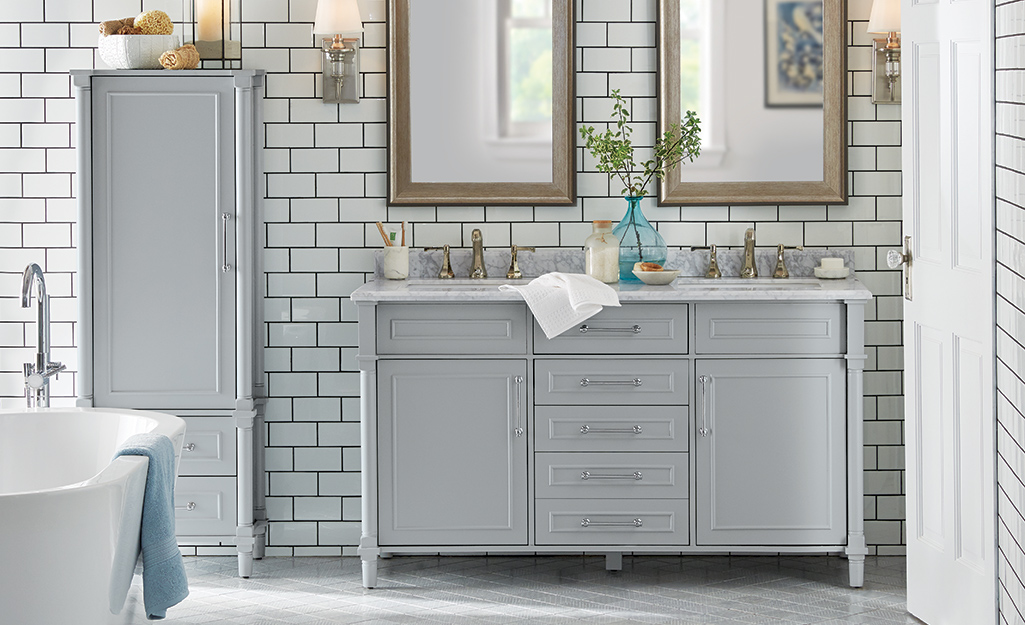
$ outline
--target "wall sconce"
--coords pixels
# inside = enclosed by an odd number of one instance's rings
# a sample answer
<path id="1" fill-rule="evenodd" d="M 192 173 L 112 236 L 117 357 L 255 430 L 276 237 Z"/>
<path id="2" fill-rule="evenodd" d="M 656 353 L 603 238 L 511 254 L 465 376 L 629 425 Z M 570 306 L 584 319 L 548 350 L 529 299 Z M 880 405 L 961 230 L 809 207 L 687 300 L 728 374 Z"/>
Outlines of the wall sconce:
<path id="1" fill-rule="evenodd" d="M 324 103 L 359 103 L 359 38 L 343 38 L 341 33 L 363 33 L 363 28 L 357 0 L 318 0 L 313 33 L 323 35 L 331 35 L 331 38 L 322 38 L 323 98 Z"/>
<path id="2" fill-rule="evenodd" d="M 887 34 L 886 39 L 873 39 L 872 100 L 873 104 L 901 104 L 900 58 L 901 54 L 900 43 L 900 0 L 874 0 L 867 29 L 871 34 Z"/>
<path id="3" fill-rule="evenodd" d="M 190 10 L 185 20 L 192 28 L 192 40 L 202 60 L 213 60 L 232 61 L 241 59 L 241 0 L 191 0 L 187 6 Z"/>

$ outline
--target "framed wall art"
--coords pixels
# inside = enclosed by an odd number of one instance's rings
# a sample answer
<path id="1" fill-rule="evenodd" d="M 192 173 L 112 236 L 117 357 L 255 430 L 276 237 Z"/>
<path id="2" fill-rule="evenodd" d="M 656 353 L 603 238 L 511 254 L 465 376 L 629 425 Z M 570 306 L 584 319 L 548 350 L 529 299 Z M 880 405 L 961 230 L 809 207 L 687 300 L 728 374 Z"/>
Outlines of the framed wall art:
<path id="1" fill-rule="evenodd" d="M 765 33 L 766 55 L 765 99 L 767 107 L 823 107 L 823 0 L 765 0 Z"/>

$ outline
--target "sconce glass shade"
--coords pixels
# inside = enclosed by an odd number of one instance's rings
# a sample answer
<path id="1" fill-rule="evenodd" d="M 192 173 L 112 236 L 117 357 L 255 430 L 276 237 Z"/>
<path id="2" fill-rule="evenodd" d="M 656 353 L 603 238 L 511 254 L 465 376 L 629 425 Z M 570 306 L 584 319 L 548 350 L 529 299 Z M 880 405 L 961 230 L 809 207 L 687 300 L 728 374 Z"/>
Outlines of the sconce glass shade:
<path id="1" fill-rule="evenodd" d="M 874 39 L 872 74 L 872 103 L 877 104 L 901 104 L 901 89 L 900 0 L 874 0 L 867 29 L 871 33 L 887 35 L 885 39 Z"/>
<path id="2" fill-rule="evenodd" d="M 322 80 L 323 100 L 327 103 L 359 103 L 359 38 L 343 38 L 341 33 L 359 34 L 363 32 L 361 14 L 356 0 L 318 0 L 313 30 L 315 34 L 333 36 L 321 39 L 323 60 Z"/>
<path id="3" fill-rule="evenodd" d="M 884 34 L 892 32 L 900 32 L 901 28 L 900 21 L 900 0 L 874 0 L 871 11 L 867 29 L 868 33 L 873 33 Z"/>
<path id="4" fill-rule="evenodd" d="M 363 27 L 358 5 L 356 0 L 318 0 L 313 32 L 319 34 L 362 33 Z"/>

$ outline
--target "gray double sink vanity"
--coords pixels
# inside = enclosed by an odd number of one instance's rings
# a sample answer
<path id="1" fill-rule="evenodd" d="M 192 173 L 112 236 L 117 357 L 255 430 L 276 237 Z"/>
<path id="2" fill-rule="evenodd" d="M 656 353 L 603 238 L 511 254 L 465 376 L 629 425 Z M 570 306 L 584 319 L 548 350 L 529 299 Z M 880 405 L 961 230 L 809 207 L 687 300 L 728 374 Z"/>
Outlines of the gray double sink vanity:
<path id="1" fill-rule="evenodd" d="M 824 280 L 808 277 L 816 252 L 808 251 L 791 267 L 794 277 L 784 280 L 681 277 L 669 286 L 615 285 L 620 301 L 552 340 L 545 337 L 518 293 L 498 289 L 510 280 L 374 279 L 351 294 L 358 309 L 362 407 L 362 536 L 359 547 L 365 587 L 376 586 L 378 558 L 399 554 L 519 554 L 604 553 L 608 569 L 622 568 L 622 554 L 835 553 L 848 557 L 850 586 L 862 586 L 866 549 L 863 526 L 862 381 L 864 359 L 864 307 L 872 295 L 857 279 Z M 425 254 L 413 261 L 410 275 L 430 276 L 436 257 Z M 573 271 L 573 260 L 550 258 L 536 266 Z"/>

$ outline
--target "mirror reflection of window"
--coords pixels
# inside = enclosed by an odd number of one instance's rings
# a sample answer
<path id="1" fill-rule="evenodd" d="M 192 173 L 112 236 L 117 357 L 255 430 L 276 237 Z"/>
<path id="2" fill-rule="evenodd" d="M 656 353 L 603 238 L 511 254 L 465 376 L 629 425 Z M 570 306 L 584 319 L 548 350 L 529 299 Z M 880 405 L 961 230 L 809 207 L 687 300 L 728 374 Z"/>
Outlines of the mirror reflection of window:
<path id="1" fill-rule="evenodd" d="M 499 58 L 499 131 L 501 137 L 550 137 L 552 117 L 552 9 L 551 0 L 500 0 L 498 26 Z"/>
<path id="2" fill-rule="evenodd" d="M 725 79 L 722 72 L 725 19 L 724 0 L 680 0 L 680 90 L 682 111 L 694 110 L 701 121 L 702 155 L 692 164 L 687 165 L 691 168 L 708 168 L 720 166 L 726 152 L 725 96 Z"/>
<path id="3" fill-rule="evenodd" d="M 683 110 L 692 110 L 698 113 L 700 119 L 706 123 L 708 116 L 703 109 L 701 100 L 703 95 L 707 96 L 708 88 L 702 89 L 702 84 L 707 78 L 707 69 L 702 64 L 703 57 L 707 64 L 708 52 L 702 54 L 702 47 L 706 45 L 709 35 L 703 22 L 706 6 L 706 0 L 681 0 L 680 5 L 681 24 L 680 37 L 681 105 Z"/>

